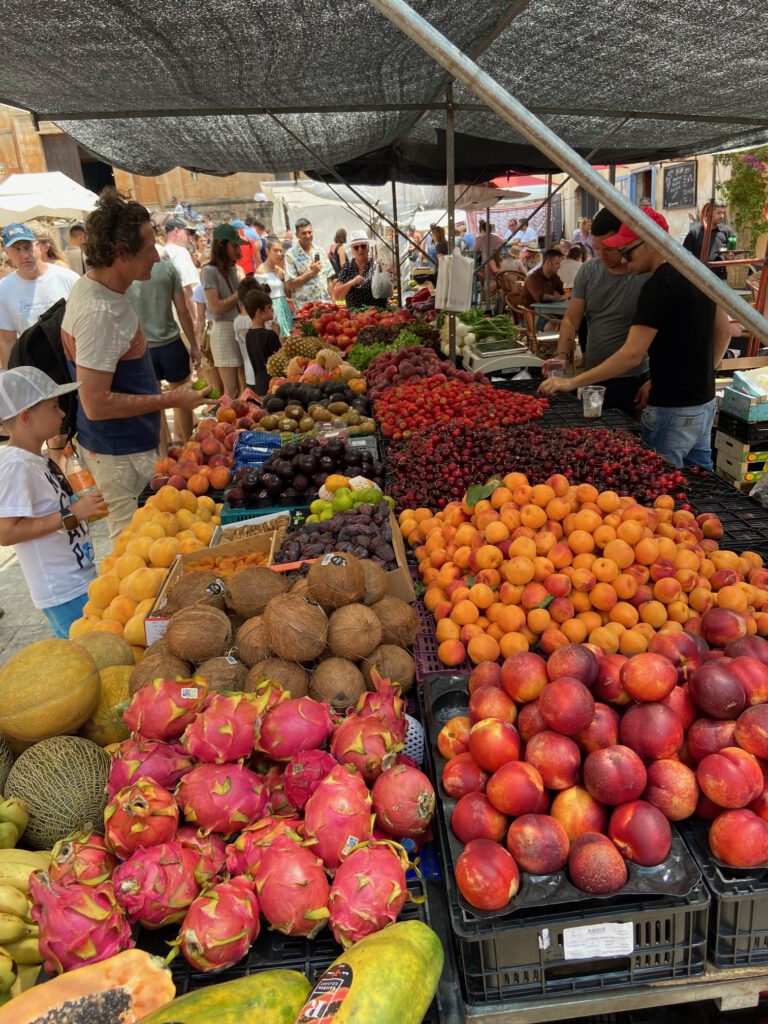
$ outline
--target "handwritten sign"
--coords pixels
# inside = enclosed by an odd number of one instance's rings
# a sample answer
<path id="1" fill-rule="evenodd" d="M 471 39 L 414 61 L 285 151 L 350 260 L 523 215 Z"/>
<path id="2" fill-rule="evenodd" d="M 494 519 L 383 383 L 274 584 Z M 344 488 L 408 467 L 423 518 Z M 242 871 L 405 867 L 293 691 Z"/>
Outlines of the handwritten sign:
<path id="1" fill-rule="evenodd" d="M 687 162 L 668 166 L 664 168 L 663 188 L 663 205 L 665 209 L 673 209 L 689 207 L 696 207 L 696 161 L 687 161 Z"/>

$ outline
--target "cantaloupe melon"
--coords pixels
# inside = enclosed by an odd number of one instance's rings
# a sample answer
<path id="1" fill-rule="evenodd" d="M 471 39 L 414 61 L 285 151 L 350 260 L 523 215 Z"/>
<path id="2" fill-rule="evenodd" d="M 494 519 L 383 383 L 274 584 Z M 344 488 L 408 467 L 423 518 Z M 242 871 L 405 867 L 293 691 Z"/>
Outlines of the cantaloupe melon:
<path id="1" fill-rule="evenodd" d="M 80 729 L 81 735 L 103 747 L 113 743 L 118 743 L 128 738 L 130 732 L 122 719 L 122 705 L 128 702 L 130 698 L 129 684 L 134 666 L 130 665 L 109 666 L 100 672 L 101 688 L 99 702 L 93 715 Z"/>
<path id="2" fill-rule="evenodd" d="M 24 844 L 37 849 L 51 849 L 56 842 L 74 832 L 87 831 L 103 832 L 103 814 L 107 799 L 106 788 L 111 762 L 109 755 L 98 745 L 82 737 L 59 736 L 43 740 L 22 753 L 15 762 L 5 783 L 4 794 L 6 800 L 15 797 L 25 800 L 29 808 L 30 820 L 24 835 Z"/>
<path id="3" fill-rule="evenodd" d="M 130 646 L 123 638 L 110 633 L 98 632 L 89 632 L 78 638 L 76 642 L 90 653 L 96 663 L 99 672 L 111 666 L 122 666 L 135 664 L 134 659 Z"/>
<path id="4" fill-rule="evenodd" d="M 0 736 L 0 790 L 4 785 L 8 774 L 13 764 L 14 758 L 14 754 L 10 746 L 4 737 Z"/>
<path id="5" fill-rule="evenodd" d="M 74 733 L 93 713 L 99 700 L 100 686 L 97 665 L 92 655 L 77 642 L 51 638 L 33 643 L 15 655 L 0 668 L 0 731 L 12 739 L 34 743 L 52 736 Z"/>

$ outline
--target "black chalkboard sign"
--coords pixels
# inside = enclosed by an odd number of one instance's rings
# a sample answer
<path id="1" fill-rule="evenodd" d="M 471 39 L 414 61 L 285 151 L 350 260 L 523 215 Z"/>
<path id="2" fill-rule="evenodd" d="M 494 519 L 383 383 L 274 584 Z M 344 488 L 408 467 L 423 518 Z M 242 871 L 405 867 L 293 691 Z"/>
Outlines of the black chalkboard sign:
<path id="1" fill-rule="evenodd" d="M 696 161 L 687 161 L 687 162 L 664 167 L 663 190 L 663 205 L 665 209 L 692 207 L 696 206 Z"/>

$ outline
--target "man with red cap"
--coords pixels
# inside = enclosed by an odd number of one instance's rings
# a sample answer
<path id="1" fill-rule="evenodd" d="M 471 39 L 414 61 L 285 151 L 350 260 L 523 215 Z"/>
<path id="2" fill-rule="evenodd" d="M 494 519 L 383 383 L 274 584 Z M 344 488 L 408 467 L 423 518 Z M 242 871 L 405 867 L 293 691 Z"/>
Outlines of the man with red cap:
<path id="1" fill-rule="evenodd" d="M 649 401 L 641 420 L 643 441 L 678 466 L 699 466 L 712 469 L 711 432 L 716 405 L 714 384 L 716 368 L 728 346 L 730 335 L 726 314 L 666 261 L 665 257 L 644 241 L 625 223 L 616 234 L 603 239 L 604 246 L 618 250 L 632 272 L 651 274 L 640 291 L 634 317 L 624 345 L 599 365 L 573 378 L 550 378 L 541 385 L 541 392 L 551 394 L 600 383 L 618 376 L 640 363 L 645 353 L 649 355 L 651 386 Z M 667 232 L 668 224 L 663 216 L 650 207 L 642 211 Z"/>

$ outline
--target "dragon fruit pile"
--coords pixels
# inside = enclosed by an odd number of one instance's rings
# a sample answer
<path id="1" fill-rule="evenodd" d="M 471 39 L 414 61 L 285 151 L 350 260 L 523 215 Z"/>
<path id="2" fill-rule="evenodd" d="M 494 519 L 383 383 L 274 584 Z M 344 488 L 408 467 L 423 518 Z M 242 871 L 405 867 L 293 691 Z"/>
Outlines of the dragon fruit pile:
<path id="1" fill-rule="evenodd" d="M 136 692 L 123 716 L 133 735 L 120 745 L 111 767 L 103 836 L 94 831 L 72 835 L 55 846 L 50 872 L 35 874 L 30 889 L 46 968 L 60 972 L 97 962 L 134 945 L 133 925 L 151 929 L 178 926 L 177 945 L 194 969 L 217 972 L 238 963 L 257 937 L 263 922 L 286 935 L 311 938 L 327 926 L 344 947 L 396 921 L 407 899 L 408 856 L 399 839 L 416 848 L 427 839 L 436 796 L 428 779 L 402 751 L 408 724 L 398 686 L 374 673 L 375 692 L 365 693 L 347 717 L 336 716 L 328 705 L 306 697 L 294 699 L 276 683 L 264 679 L 255 693 L 209 692 L 203 679 L 157 679 Z"/>

